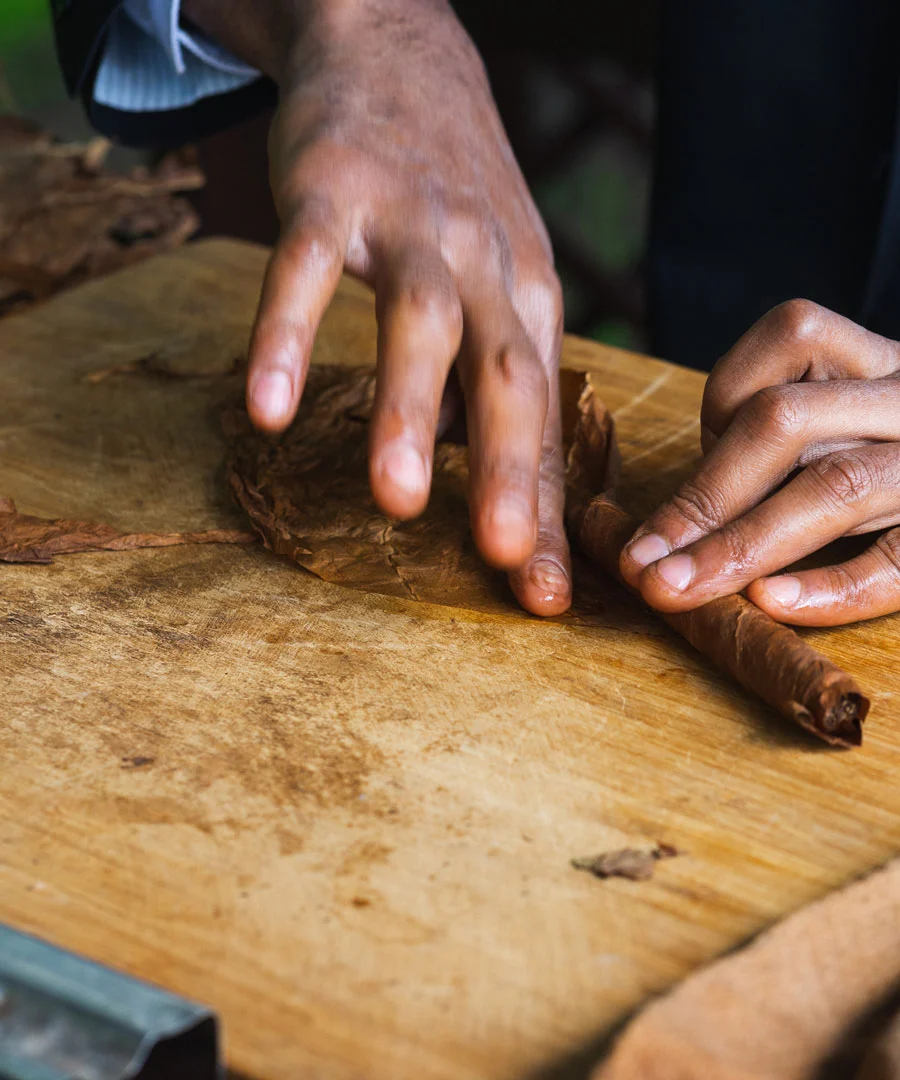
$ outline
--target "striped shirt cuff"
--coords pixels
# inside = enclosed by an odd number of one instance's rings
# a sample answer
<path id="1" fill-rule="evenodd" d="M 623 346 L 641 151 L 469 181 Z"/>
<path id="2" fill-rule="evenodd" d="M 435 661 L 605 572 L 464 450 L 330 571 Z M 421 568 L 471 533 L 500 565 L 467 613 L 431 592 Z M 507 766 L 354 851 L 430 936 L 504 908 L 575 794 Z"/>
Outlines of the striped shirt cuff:
<path id="1" fill-rule="evenodd" d="M 180 24 L 180 0 L 127 0 L 113 17 L 93 88 L 94 99 L 98 104 L 126 112 L 144 112 L 165 111 L 188 107 L 203 99 L 245 86 L 259 78 L 261 74 L 197 31 L 187 32 Z"/>

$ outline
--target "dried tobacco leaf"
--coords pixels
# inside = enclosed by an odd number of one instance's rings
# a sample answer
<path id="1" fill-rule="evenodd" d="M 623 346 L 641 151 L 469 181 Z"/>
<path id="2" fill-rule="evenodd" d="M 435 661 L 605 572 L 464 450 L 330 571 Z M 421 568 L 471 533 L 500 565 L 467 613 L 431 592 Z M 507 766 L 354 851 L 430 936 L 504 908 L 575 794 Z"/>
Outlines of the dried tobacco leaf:
<path id="1" fill-rule="evenodd" d="M 181 245 L 200 224 L 190 204 L 174 195 L 203 186 L 203 175 L 186 151 L 166 156 L 154 169 L 136 168 L 126 177 L 102 171 L 108 143 L 99 139 L 85 145 L 58 143 L 34 124 L 0 115 L 0 315 L 18 311 L 66 287 Z"/>
<path id="2" fill-rule="evenodd" d="M 319 365 L 311 367 L 297 421 L 276 441 L 254 431 L 242 404 L 229 409 L 222 420 L 230 446 L 226 472 L 235 496 L 268 547 L 325 580 L 381 594 L 494 613 L 517 614 L 518 609 L 503 573 L 490 569 L 480 558 L 469 530 L 467 500 L 468 468 L 466 447 L 440 442 L 435 451 L 432 490 L 427 511 L 415 521 L 394 522 L 374 505 L 368 482 L 368 424 L 374 393 L 373 371 Z M 578 583 L 578 604 L 562 621 L 599 622 L 608 601 L 594 573 Z"/>
<path id="3" fill-rule="evenodd" d="M 871 1021 L 895 1004 L 900 976 L 900 859 L 886 867 L 790 915 L 746 946 L 696 971 L 661 997 L 654 998 L 619 1035 L 608 1058 L 591 1073 L 591 1080 L 822 1080 L 827 1076 L 844 1080 L 896 1080 L 900 1058 L 895 1015 L 893 1038 L 873 1044 L 863 1073 L 855 1069 L 872 1028 Z"/>
<path id="4" fill-rule="evenodd" d="M 228 544 L 247 544 L 255 541 L 255 535 L 237 530 L 213 530 L 179 533 L 123 533 L 109 525 L 101 523 L 59 519 L 46 519 L 19 513 L 12 499 L 0 496 L 0 562 L 50 564 L 56 555 L 105 550 L 116 551 L 187 544 L 223 543 Z"/>

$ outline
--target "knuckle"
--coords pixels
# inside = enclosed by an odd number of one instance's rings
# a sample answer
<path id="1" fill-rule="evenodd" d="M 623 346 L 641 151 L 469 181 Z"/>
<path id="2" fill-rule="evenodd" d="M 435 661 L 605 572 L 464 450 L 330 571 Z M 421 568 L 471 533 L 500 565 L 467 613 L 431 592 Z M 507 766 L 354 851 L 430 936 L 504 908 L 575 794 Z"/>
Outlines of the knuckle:
<path id="1" fill-rule="evenodd" d="M 722 568 L 731 573 L 741 573 L 753 564 L 758 549 L 758 545 L 741 520 L 728 524 L 719 534 L 719 539 L 722 549 L 722 555 L 721 562 Z"/>
<path id="2" fill-rule="evenodd" d="M 845 453 L 828 455 L 808 465 L 806 471 L 815 484 L 837 503 L 853 506 L 865 501 L 877 488 L 880 481 L 877 470 L 872 460 L 861 454 Z"/>
<path id="3" fill-rule="evenodd" d="M 556 275 L 549 267 L 545 273 L 539 273 L 517 287 L 515 294 L 515 307 L 530 339 L 546 371 L 554 377 L 558 366 L 560 344 L 564 331 L 564 314 L 562 288 Z"/>
<path id="4" fill-rule="evenodd" d="M 308 196 L 296 205 L 285 219 L 275 251 L 275 260 L 286 260 L 294 266 L 309 266 L 311 272 L 333 270 L 337 265 L 343 263 L 343 246 L 337 210 L 329 197 Z"/>
<path id="5" fill-rule="evenodd" d="M 548 393 L 547 378 L 530 348 L 514 345 L 505 345 L 488 355 L 487 364 L 488 371 L 503 384 L 507 390 L 513 390 L 529 400 L 543 400 L 545 407 Z"/>
<path id="6" fill-rule="evenodd" d="M 468 248 L 482 242 L 485 235 L 489 233 L 485 216 L 475 207 L 445 209 L 444 215 L 443 230 L 446 241 L 453 248 Z"/>
<path id="7" fill-rule="evenodd" d="M 444 259 L 450 265 L 460 265 L 476 256 L 483 257 L 485 251 L 505 265 L 509 259 L 509 246 L 504 231 L 499 224 L 489 206 L 477 204 L 466 204 L 453 207 L 445 213 L 441 233 Z"/>
<path id="8" fill-rule="evenodd" d="M 562 324 L 564 307 L 562 287 L 559 279 L 555 272 L 548 269 L 547 272 L 534 277 L 522 286 L 520 292 L 523 304 L 529 312 L 533 312 L 536 319 L 542 323 L 556 328 Z"/>
<path id="9" fill-rule="evenodd" d="M 716 492 L 693 481 L 687 481 L 671 499 L 671 505 L 677 515 L 689 524 L 703 532 L 709 532 L 719 527 L 724 515 L 724 501 Z"/>
<path id="10" fill-rule="evenodd" d="M 294 267 L 303 266 L 312 274 L 326 273 L 334 268 L 337 263 L 342 261 L 342 253 L 332 237 L 320 231 L 300 229 L 285 236 L 280 245 L 280 254 L 291 262 Z"/>
<path id="11" fill-rule="evenodd" d="M 452 330 L 454 336 L 462 332 L 463 314 L 458 296 L 448 287 L 432 281 L 417 281 L 405 285 L 397 298 L 398 303 L 418 321 Z"/>
<path id="12" fill-rule="evenodd" d="M 752 434 L 769 440 L 776 439 L 782 440 L 796 438 L 804 434 L 809 418 L 801 389 L 794 385 L 766 387 L 754 393 L 739 414 L 740 420 L 750 429 Z"/>
<path id="13" fill-rule="evenodd" d="M 827 592 L 831 599 L 842 604 L 854 606 L 864 602 L 871 583 L 866 576 L 854 572 L 845 565 L 837 565 L 828 568 L 825 572 L 825 577 Z"/>
<path id="14" fill-rule="evenodd" d="M 767 318 L 775 327 L 780 336 L 795 344 L 811 343 L 817 341 L 821 336 L 827 315 L 826 309 L 809 300 L 797 298 L 783 302 L 772 309 Z"/>
<path id="15" fill-rule="evenodd" d="M 900 577 L 900 529 L 891 529 L 880 536 L 875 543 L 875 547 L 886 559 L 895 573 Z"/>

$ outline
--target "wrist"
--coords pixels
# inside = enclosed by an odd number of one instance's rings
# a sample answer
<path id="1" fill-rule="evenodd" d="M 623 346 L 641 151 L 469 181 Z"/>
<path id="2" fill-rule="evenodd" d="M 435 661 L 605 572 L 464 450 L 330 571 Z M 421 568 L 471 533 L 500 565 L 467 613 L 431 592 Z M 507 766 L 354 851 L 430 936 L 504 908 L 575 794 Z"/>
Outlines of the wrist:
<path id="1" fill-rule="evenodd" d="M 304 31 L 311 17 L 311 9 L 322 0 L 253 0 L 252 4 L 244 0 L 181 0 L 181 16 L 217 43 L 245 62 L 258 69 L 280 84 L 288 67 L 294 45 Z"/>
<path id="2" fill-rule="evenodd" d="M 411 15 L 450 20 L 462 31 L 447 0 L 251 0 L 181 0 L 181 15 L 223 47 L 272 78 L 281 86 L 302 66 L 308 62 L 310 45 L 315 43 L 326 48 L 362 26 L 375 31 L 387 20 L 408 19 Z"/>

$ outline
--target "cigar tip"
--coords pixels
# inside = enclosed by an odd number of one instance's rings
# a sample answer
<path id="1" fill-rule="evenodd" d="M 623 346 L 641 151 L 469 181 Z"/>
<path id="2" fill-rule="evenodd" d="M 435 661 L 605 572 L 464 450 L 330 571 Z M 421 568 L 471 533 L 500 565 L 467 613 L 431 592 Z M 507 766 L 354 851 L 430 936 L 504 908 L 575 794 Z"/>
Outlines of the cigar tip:
<path id="1" fill-rule="evenodd" d="M 839 736 L 846 743 L 856 746 L 862 743 L 862 723 L 868 709 L 869 702 L 861 693 L 854 691 L 842 694 L 835 706 L 827 711 L 823 718 L 823 727 L 826 732 Z"/>
<path id="2" fill-rule="evenodd" d="M 833 746 L 848 748 L 861 746 L 863 736 L 863 723 L 869 708 L 869 701 L 859 690 L 845 690 L 837 693 L 827 691 L 821 695 L 813 713 L 795 702 L 795 719 L 804 728 Z"/>

